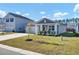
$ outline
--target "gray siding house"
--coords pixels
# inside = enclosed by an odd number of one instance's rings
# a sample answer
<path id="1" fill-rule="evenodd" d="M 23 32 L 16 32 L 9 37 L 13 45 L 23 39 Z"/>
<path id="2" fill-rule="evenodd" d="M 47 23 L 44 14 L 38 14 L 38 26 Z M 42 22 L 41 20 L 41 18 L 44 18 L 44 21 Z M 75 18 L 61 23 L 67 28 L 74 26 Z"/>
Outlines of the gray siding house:
<path id="1" fill-rule="evenodd" d="M 10 32 L 14 31 L 17 32 L 24 32 L 25 30 L 26 25 L 27 27 L 27 22 L 28 24 L 31 20 L 32 22 L 32 20 L 23 16 L 16 14 L 12 13 L 8 13 L 3 19 L 3 22 L 5 25 L 4 29 L 5 27 L 5 31 Z"/>

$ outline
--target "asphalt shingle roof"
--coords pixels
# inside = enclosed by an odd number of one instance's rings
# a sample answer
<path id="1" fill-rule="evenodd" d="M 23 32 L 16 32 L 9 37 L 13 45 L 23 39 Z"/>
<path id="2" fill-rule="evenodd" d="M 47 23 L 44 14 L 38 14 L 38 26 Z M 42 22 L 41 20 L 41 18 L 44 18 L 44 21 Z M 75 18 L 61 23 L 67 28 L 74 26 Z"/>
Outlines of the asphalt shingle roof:
<path id="1" fill-rule="evenodd" d="M 55 23 L 55 22 L 51 20 L 46 18 L 43 18 L 38 21 L 36 22 L 39 23 Z"/>
<path id="2" fill-rule="evenodd" d="M 32 20 L 21 15 L 20 15 L 13 13 L 9 12 L 8 14 L 10 14 L 16 17 L 24 18 L 25 19 L 33 21 L 34 20 Z"/>

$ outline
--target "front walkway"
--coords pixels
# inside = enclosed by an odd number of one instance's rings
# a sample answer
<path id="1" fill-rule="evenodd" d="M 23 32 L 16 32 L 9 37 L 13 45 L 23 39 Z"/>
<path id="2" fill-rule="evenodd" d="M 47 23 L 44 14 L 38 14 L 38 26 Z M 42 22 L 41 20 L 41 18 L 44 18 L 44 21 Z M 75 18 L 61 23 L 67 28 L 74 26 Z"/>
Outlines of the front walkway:
<path id="1" fill-rule="evenodd" d="M 29 35 L 25 33 L 13 33 L 15 34 L 4 35 L 0 36 L 0 41 L 11 39 L 24 36 Z"/>

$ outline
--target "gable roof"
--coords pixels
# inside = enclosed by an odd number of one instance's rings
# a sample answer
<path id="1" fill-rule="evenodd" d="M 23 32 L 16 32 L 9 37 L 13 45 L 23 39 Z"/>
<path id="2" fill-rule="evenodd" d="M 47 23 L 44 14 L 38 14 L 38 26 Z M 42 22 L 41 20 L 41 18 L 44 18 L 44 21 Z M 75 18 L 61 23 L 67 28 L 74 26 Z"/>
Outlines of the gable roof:
<path id="1" fill-rule="evenodd" d="M 51 20 L 46 18 L 42 18 L 41 20 L 37 21 L 37 23 L 53 23 L 55 22 Z"/>
<path id="2" fill-rule="evenodd" d="M 9 12 L 8 14 L 13 15 L 13 16 L 22 18 L 33 21 L 34 20 L 32 20 L 21 15 L 20 15 L 13 13 Z"/>

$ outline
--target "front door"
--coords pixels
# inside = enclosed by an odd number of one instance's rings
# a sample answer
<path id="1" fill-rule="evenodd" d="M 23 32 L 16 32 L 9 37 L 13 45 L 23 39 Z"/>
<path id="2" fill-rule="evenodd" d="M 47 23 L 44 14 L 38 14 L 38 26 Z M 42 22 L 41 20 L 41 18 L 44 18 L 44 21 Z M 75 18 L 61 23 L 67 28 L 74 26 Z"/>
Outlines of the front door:
<path id="1" fill-rule="evenodd" d="M 43 25 L 42 28 L 43 31 L 47 31 L 47 25 Z"/>

